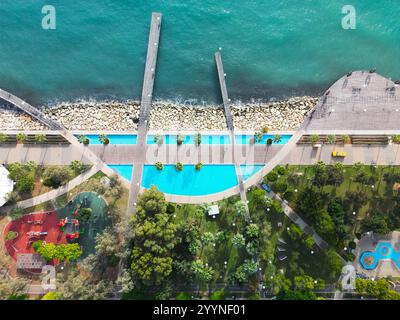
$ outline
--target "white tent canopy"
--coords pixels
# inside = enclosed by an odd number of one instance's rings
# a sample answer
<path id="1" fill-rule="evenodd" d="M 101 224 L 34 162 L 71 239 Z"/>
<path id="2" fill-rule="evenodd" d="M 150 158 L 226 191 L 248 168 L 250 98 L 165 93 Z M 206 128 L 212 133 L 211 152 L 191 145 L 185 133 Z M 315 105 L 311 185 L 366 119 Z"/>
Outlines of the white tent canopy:
<path id="1" fill-rule="evenodd" d="M 8 178 L 9 173 L 8 171 L 4 166 L 0 165 L 0 207 L 4 205 L 6 202 L 6 198 L 7 194 L 13 191 L 14 183 L 11 179 Z"/>

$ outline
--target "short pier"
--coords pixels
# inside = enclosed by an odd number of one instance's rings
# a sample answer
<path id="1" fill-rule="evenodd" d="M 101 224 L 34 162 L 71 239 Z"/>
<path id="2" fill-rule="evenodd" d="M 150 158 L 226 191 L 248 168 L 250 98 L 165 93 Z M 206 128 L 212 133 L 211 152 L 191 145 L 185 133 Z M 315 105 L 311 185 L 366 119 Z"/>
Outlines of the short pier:
<path id="1" fill-rule="evenodd" d="M 156 68 L 162 19 L 162 13 L 152 13 L 151 25 L 150 30 L 148 45 L 146 62 L 143 85 L 138 129 L 137 146 L 139 149 L 137 153 L 138 157 L 134 160 L 134 170 L 133 170 L 128 203 L 128 213 L 134 213 L 136 208 L 136 201 L 140 191 L 141 182 L 146 153 L 146 138 L 149 125 L 149 117 L 151 109 Z"/>

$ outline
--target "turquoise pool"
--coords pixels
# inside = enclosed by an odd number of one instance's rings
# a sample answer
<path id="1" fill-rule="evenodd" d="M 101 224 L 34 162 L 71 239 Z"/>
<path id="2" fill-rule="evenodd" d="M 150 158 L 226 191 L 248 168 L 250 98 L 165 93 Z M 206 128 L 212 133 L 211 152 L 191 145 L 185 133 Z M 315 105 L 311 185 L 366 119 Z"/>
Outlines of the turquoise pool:
<path id="1" fill-rule="evenodd" d="M 180 172 L 175 169 L 175 165 L 164 165 L 163 170 L 159 170 L 153 165 L 145 165 L 141 183 L 143 187 L 148 188 L 154 185 L 162 192 L 175 195 L 192 196 L 197 196 L 213 194 L 232 188 L 238 184 L 234 165 L 204 165 L 200 171 L 196 170 L 194 165 L 184 165 L 184 169 Z M 133 165 L 108 165 L 116 172 L 130 182 L 133 170 Z M 265 165 L 241 165 L 240 168 L 244 180 L 246 180 L 260 170 Z"/>
<path id="2" fill-rule="evenodd" d="M 380 260 L 392 260 L 400 270 L 400 252 L 395 250 L 390 242 L 380 242 L 378 246 L 376 247 L 375 251 L 367 251 L 363 252 L 360 258 L 360 263 L 365 270 L 372 270 L 376 268 Z"/>
<path id="3" fill-rule="evenodd" d="M 199 196 L 217 193 L 231 188 L 237 185 L 237 178 L 235 173 L 235 169 L 233 165 L 204 165 L 202 169 L 198 171 L 196 170 L 194 165 L 185 165 L 183 170 L 179 172 L 176 170 L 174 165 L 164 165 L 163 171 L 159 171 L 154 165 L 145 165 L 142 180 L 142 186 L 149 189 L 153 184 L 161 191 L 169 194 L 189 196 Z"/>
<path id="4" fill-rule="evenodd" d="M 136 144 L 137 142 L 137 135 L 125 135 L 111 134 L 106 136 L 109 138 L 110 144 L 111 145 L 129 145 Z M 99 140 L 99 135 L 91 134 L 89 135 L 85 135 L 90 141 L 90 145 L 98 145 L 102 144 Z M 74 136 L 79 137 L 79 134 Z"/>
<path id="5" fill-rule="evenodd" d="M 133 165 L 107 165 L 121 176 L 127 180 L 131 182 L 133 170 Z"/>
<path id="6" fill-rule="evenodd" d="M 242 173 L 242 178 L 244 181 L 248 180 L 248 178 L 260 171 L 265 165 L 261 164 L 256 164 L 254 165 L 240 165 L 241 175 Z"/>
<path id="7" fill-rule="evenodd" d="M 235 140 L 236 144 L 242 145 L 249 144 L 251 139 L 254 139 L 254 135 L 235 135 Z M 292 135 L 281 135 L 281 140 L 279 143 L 273 142 L 273 144 L 278 145 L 283 145 L 285 144 L 291 139 Z M 272 135 L 264 134 L 261 141 L 254 144 L 259 145 L 265 145 L 268 139 L 274 139 L 274 135 Z"/>
<path id="8" fill-rule="evenodd" d="M 224 145 L 229 144 L 231 143 L 229 135 L 202 135 L 201 144 L 204 145 Z M 164 135 L 163 138 L 164 138 L 163 143 L 166 144 L 177 144 L 177 135 Z M 195 145 L 195 135 L 186 135 L 183 144 Z M 147 138 L 147 144 L 156 144 L 154 141 L 155 135 L 148 135 Z"/>

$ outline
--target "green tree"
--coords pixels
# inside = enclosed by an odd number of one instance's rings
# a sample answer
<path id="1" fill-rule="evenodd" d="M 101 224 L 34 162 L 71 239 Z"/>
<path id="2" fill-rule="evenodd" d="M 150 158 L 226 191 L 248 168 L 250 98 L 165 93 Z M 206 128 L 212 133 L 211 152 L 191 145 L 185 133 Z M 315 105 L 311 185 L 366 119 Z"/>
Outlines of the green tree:
<path id="1" fill-rule="evenodd" d="M 90 208 L 81 208 L 77 210 L 77 214 L 76 217 L 79 221 L 83 223 L 87 223 L 90 219 L 92 215 L 92 209 Z"/>
<path id="2" fill-rule="evenodd" d="M 203 261 L 198 259 L 192 262 L 191 270 L 195 277 L 198 281 L 207 283 L 211 281 L 213 279 L 214 275 L 214 271 L 211 267 L 206 265 Z"/>
<path id="3" fill-rule="evenodd" d="M 48 187 L 57 188 L 63 185 L 64 185 L 71 179 L 72 175 L 70 169 L 65 167 L 57 167 L 54 166 L 46 168 L 43 174 L 43 184 Z"/>
<path id="4" fill-rule="evenodd" d="M 197 133 L 195 136 L 195 143 L 198 147 L 201 143 L 202 141 L 202 138 L 201 133 Z"/>
<path id="5" fill-rule="evenodd" d="M 79 135 L 78 138 L 79 143 L 81 143 L 85 145 L 89 145 L 90 141 L 89 138 L 88 138 L 84 135 Z"/>
<path id="6" fill-rule="evenodd" d="M 177 243 L 177 227 L 173 221 L 172 217 L 166 212 L 167 206 L 164 195 L 153 186 L 151 188 L 144 191 L 139 197 L 137 202 L 136 213 L 132 218 L 133 238 L 133 245 L 131 271 L 134 277 L 147 283 L 154 283 L 159 284 L 171 274 L 173 261 L 172 252 Z"/>
<path id="7" fill-rule="evenodd" d="M 203 165 L 203 164 L 199 162 L 199 163 L 196 164 L 195 167 L 196 170 L 199 171 L 202 169 Z"/>
<path id="8" fill-rule="evenodd" d="M 180 162 L 179 162 L 175 165 L 175 169 L 178 171 L 182 171 L 183 169 L 183 164 Z"/>
<path id="9" fill-rule="evenodd" d="M 108 139 L 107 135 L 103 134 L 100 134 L 99 137 L 99 142 L 103 144 L 104 145 L 108 145 L 110 142 L 109 137 Z"/>
<path id="10" fill-rule="evenodd" d="M 78 175 L 84 172 L 85 170 L 85 166 L 81 161 L 77 160 L 73 160 L 70 164 L 70 168 L 74 173 L 74 175 Z"/>
<path id="11" fill-rule="evenodd" d="M 312 134 L 310 140 L 312 144 L 314 144 L 318 143 L 320 140 L 320 136 L 317 134 Z"/>
<path id="12" fill-rule="evenodd" d="M 0 142 L 1 144 L 7 142 L 8 138 L 8 135 L 3 133 L 0 133 Z"/>
<path id="13" fill-rule="evenodd" d="M 334 144 L 336 141 L 336 136 L 332 134 L 331 134 L 327 136 L 327 142 L 331 144 Z"/>
<path id="14" fill-rule="evenodd" d="M 232 243 L 235 247 L 240 248 L 244 247 L 245 245 L 245 239 L 243 235 L 239 233 L 236 233 L 232 238 Z"/>

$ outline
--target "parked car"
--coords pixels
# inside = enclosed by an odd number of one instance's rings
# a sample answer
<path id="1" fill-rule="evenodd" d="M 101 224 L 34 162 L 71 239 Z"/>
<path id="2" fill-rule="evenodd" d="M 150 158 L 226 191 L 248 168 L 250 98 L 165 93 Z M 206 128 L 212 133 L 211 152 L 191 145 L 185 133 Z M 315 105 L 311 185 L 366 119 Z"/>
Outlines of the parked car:
<path id="1" fill-rule="evenodd" d="M 348 154 L 344 151 L 333 151 L 332 153 L 332 157 L 346 157 L 347 155 Z"/>
<path id="2" fill-rule="evenodd" d="M 269 193 L 270 192 L 273 190 L 267 185 L 268 184 L 262 183 L 261 186 L 265 191 Z"/>

